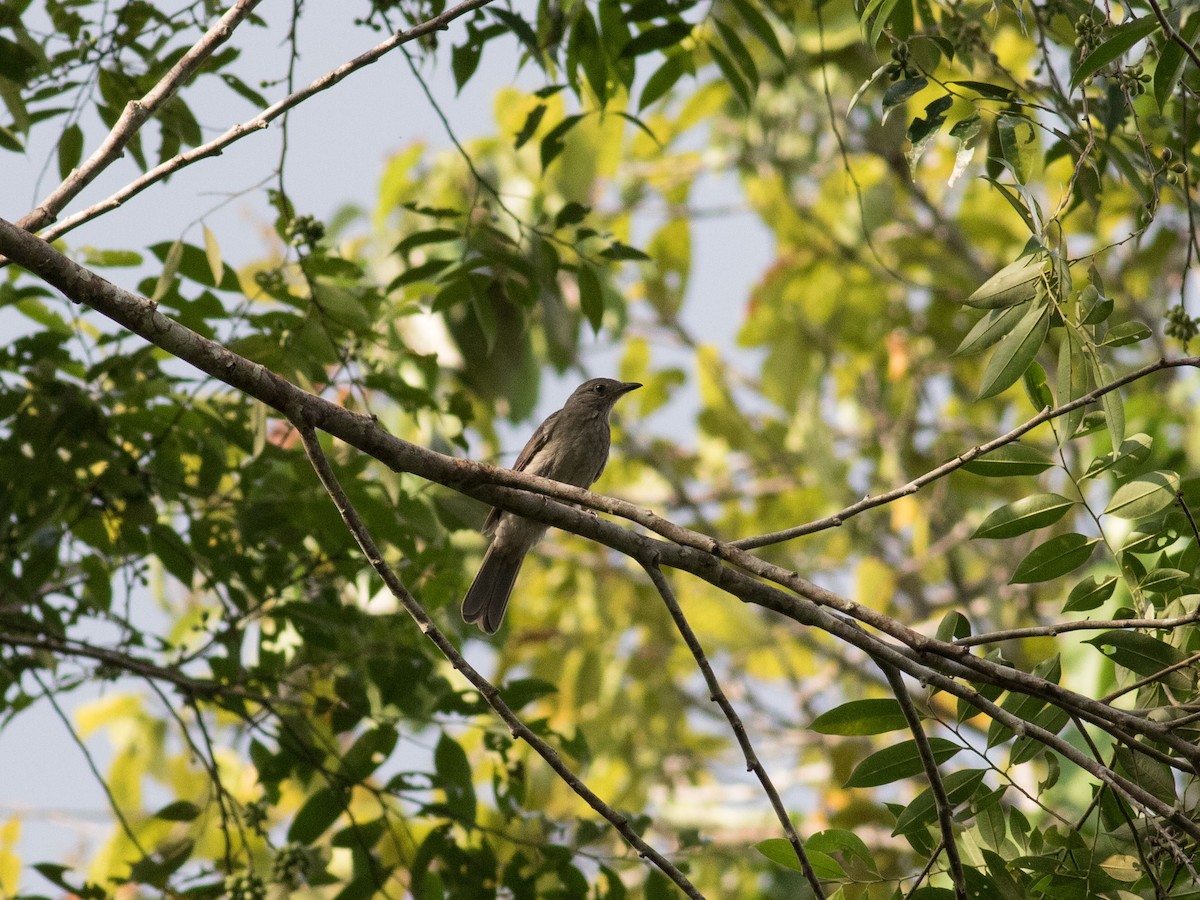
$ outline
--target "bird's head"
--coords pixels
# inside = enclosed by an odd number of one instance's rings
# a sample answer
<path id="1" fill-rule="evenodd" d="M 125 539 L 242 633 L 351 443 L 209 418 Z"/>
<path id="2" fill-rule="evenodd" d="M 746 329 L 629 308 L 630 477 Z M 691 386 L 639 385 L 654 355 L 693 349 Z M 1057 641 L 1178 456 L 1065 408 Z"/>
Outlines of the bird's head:
<path id="1" fill-rule="evenodd" d="M 596 378 L 587 381 L 578 387 L 568 400 L 566 405 L 597 409 L 609 411 L 620 397 L 641 387 L 641 383 L 625 382 L 607 378 Z"/>

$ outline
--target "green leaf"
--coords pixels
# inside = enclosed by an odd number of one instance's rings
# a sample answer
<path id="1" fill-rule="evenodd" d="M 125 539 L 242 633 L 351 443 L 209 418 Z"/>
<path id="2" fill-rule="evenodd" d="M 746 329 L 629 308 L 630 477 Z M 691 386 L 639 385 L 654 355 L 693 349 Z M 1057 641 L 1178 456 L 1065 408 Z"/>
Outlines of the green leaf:
<path id="1" fill-rule="evenodd" d="M 1151 336 L 1151 331 L 1145 324 L 1135 321 L 1128 321 L 1112 327 L 1108 332 L 1100 346 L 1119 347 L 1141 342 Z"/>
<path id="2" fill-rule="evenodd" d="M 725 53 L 710 41 L 705 43 L 713 59 L 729 86 L 744 108 L 748 110 L 752 107 L 753 97 L 753 91 Z"/>
<path id="3" fill-rule="evenodd" d="M 81 248 L 85 264 L 94 267 L 124 267 L 141 265 L 143 261 L 142 254 L 128 250 L 102 250 L 92 247 L 86 246 Z"/>
<path id="4" fill-rule="evenodd" d="M 154 813 L 154 817 L 166 821 L 191 821 L 198 817 L 202 811 L 196 804 L 182 800 L 177 800 L 163 807 Z"/>
<path id="5" fill-rule="evenodd" d="M 519 150 L 535 133 L 547 110 L 546 104 L 540 103 L 531 110 L 521 128 L 514 138 L 514 149 Z"/>
<path id="6" fill-rule="evenodd" d="M 327 786 L 318 789 L 306 800 L 297 813 L 288 830 L 287 835 L 288 840 L 304 844 L 310 844 L 323 834 L 343 812 L 344 804 L 340 795 L 331 788 Z"/>
<path id="7" fill-rule="evenodd" d="M 640 112 L 666 94 L 678 81 L 682 76 L 693 71 L 690 54 L 676 53 L 669 56 L 666 60 L 650 77 L 643 88 L 639 99 L 638 108 Z"/>
<path id="8" fill-rule="evenodd" d="M 1011 386 L 1024 372 L 1039 351 L 1048 332 L 1050 321 L 1050 308 L 1047 302 L 1035 302 L 1010 333 L 1000 341 L 985 369 L 978 396 L 980 400 L 994 396 Z"/>
<path id="9" fill-rule="evenodd" d="M 1014 502 L 994 510 L 980 525 L 971 537 L 975 539 L 999 539 L 1013 537 L 1048 525 L 1058 521 L 1077 503 L 1055 493 L 1040 493 Z"/>
<path id="10" fill-rule="evenodd" d="M 1009 584 L 1028 584 L 1044 582 L 1061 576 L 1083 565 L 1090 558 L 1099 539 L 1075 533 L 1069 533 L 1055 537 L 1033 549 L 1018 565 Z"/>
<path id="11" fill-rule="evenodd" d="M 1094 576 L 1090 576 L 1077 584 L 1071 591 L 1063 608 L 1062 612 L 1085 612 L 1097 608 L 1107 601 L 1113 594 L 1118 581 L 1117 576 L 1109 576 L 1101 580 Z"/>
<path id="12" fill-rule="evenodd" d="M 1029 364 L 1022 375 L 1022 383 L 1031 404 L 1035 409 L 1042 410 L 1049 409 L 1054 406 L 1054 400 L 1047 383 L 1046 372 L 1039 362 L 1034 361 Z"/>
<path id="13" fill-rule="evenodd" d="M 985 97 L 992 99 L 1007 101 L 1011 99 L 1016 93 L 1013 89 L 988 83 L 969 80 L 950 81 L 949 85 L 965 87 Z"/>
<path id="14" fill-rule="evenodd" d="M 1182 47 L 1174 40 L 1166 40 L 1159 54 L 1159 61 L 1153 76 L 1153 92 L 1160 111 L 1164 108 L 1170 96 L 1174 91 L 1187 63 L 1187 58 Z M 1187 45 L 1194 47 L 1200 32 L 1200 14 L 1192 12 L 1177 32 Z"/>
<path id="15" fill-rule="evenodd" d="M 885 748 L 870 755 L 856 766 L 843 786 L 849 788 L 874 787 L 918 775 L 924 770 L 915 740 L 910 739 Z M 951 758 L 964 748 L 944 738 L 930 737 L 928 741 L 934 757 L 939 764 Z"/>
<path id="16" fill-rule="evenodd" d="M 848 117 L 851 112 L 870 87 L 886 73 L 890 67 L 890 63 L 886 63 L 879 66 L 866 81 L 864 81 L 852 96 L 848 105 L 845 115 Z"/>
<path id="17" fill-rule="evenodd" d="M 358 737 L 350 748 L 341 755 L 338 775 L 352 783 L 357 783 L 366 778 L 385 762 L 392 752 L 398 740 L 398 731 L 392 727 L 385 726 L 368 730 Z"/>
<path id="18" fill-rule="evenodd" d="M 837 853 L 860 860 L 870 872 L 878 874 L 878 867 L 867 845 L 859 836 L 848 830 L 833 828 L 814 833 L 804 843 L 805 849 L 831 855 Z"/>
<path id="19" fill-rule="evenodd" d="M 1088 479 L 1093 478 L 1110 470 L 1120 475 L 1138 467 L 1151 456 L 1153 440 L 1148 434 L 1138 433 L 1123 441 L 1118 449 L 1093 460 L 1081 478 Z"/>
<path id="20" fill-rule="evenodd" d="M 1146 593 L 1167 593 L 1181 586 L 1190 577 L 1188 573 L 1176 568 L 1166 567 L 1161 567 L 1150 570 L 1139 584 L 1140 588 Z"/>
<path id="21" fill-rule="evenodd" d="M 1186 656 L 1181 650 L 1159 639 L 1137 631 L 1121 629 L 1114 629 L 1095 636 L 1084 642 L 1092 645 L 1119 665 L 1142 677 L 1158 676 L 1165 669 L 1182 661 Z M 1162 675 L 1162 682 L 1176 690 L 1190 690 L 1194 674 L 1182 668 Z"/>
<path id="22" fill-rule="evenodd" d="M 926 106 L 924 117 L 913 119 L 906 132 L 906 137 L 911 146 L 906 155 L 911 175 L 915 178 L 916 166 L 927 145 L 938 132 L 945 121 L 945 111 L 954 103 L 949 94 L 934 100 Z"/>
<path id="23" fill-rule="evenodd" d="M 1001 147 L 1004 157 L 1009 163 L 1018 182 L 1026 185 L 1033 179 L 1041 161 L 1035 126 L 1031 120 L 1023 116 L 1006 114 L 999 117 L 997 124 Z"/>
<path id="24" fill-rule="evenodd" d="M 1124 441 L 1125 431 L 1125 420 L 1123 400 L 1119 389 L 1113 389 L 1102 395 L 1101 400 L 1105 418 L 1113 447 L 1120 447 Z M 1093 377 L 1097 386 L 1110 384 L 1115 380 L 1109 367 L 1093 360 Z"/>
<path id="25" fill-rule="evenodd" d="M 74 123 L 65 128 L 58 144 L 58 165 L 60 178 L 65 179 L 70 175 L 71 171 L 78 166 L 82 156 L 83 144 L 83 135 L 82 130 L 78 124 Z"/>
<path id="26" fill-rule="evenodd" d="M 438 779 L 438 785 L 445 793 L 447 806 L 453 815 L 461 822 L 469 825 L 474 824 L 476 815 L 476 797 L 473 784 L 473 774 L 466 754 L 458 743 L 443 733 L 435 749 L 434 761 Z"/>
<path id="27" fill-rule="evenodd" d="M 1114 307 L 1113 301 L 1103 296 L 1094 285 L 1089 284 L 1081 290 L 1078 298 L 1081 324 L 1088 325 L 1094 325 L 1104 321 L 1111 315 Z"/>
<path id="28" fill-rule="evenodd" d="M 650 52 L 679 44 L 689 37 L 693 29 L 693 24 L 680 20 L 675 20 L 643 31 L 631 39 L 622 49 L 620 54 L 621 58 L 633 58 Z"/>
<path id="29" fill-rule="evenodd" d="M 821 735 L 862 736 L 906 729 L 908 725 L 900 706 L 894 699 L 864 699 L 844 703 L 816 717 L 808 727 Z"/>
<path id="30" fill-rule="evenodd" d="M 752 89 L 757 89 L 759 82 L 759 72 L 751 54 L 732 27 L 718 19 L 714 18 L 712 21 L 721 38 L 722 42 L 738 65 L 739 69 L 746 77 Z"/>
<path id="31" fill-rule="evenodd" d="M 730 0 L 733 6 L 748 28 L 781 63 L 788 64 L 788 59 L 780 43 L 774 28 L 751 0 Z"/>
<path id="32" fill-rule="evenodd" d="M 922 76 L 917 77 L 900 80 L 889 86 L 884 95 L 882 103 L 882 109 L 885 113 L 889 110 L 902 104 L 925 88 L 929 82 Z"/>
<path id="33" fill-rule="evenodd" d="M 931 788 L 927 788 L 898 815 L 892 835 L 909 833 L 934 821 L 936 817 L 936 807 Z M 983 782 L 985 771 L 967 769 L 949 773 L 943 777 L 943 784 L 947 798 L 952 807 L 956 806 L 968 800 Z"/>
<path id="34" fill-rule="evenodd" d="M 985 455 L 972 460 L 963 465 L 963 470 L 986 477 L 1005 477 L 1013 475 L 1028 475 L 1037 474 L 1054 465 L 1050 458 L 1040 450 L 1029 445 L 1014 442 L 1002 446 Z"/>
<path id="35" fill-rule="evenodd" d="M 559 691 L 557 686 L 545 680 L 536 678 L 518 678 L 504 683 L 502 690 L 504 699 L 511 709 L 516 711 L 533 702 L 543 697 L 551 695 Z"/>
<path id="36" fill-rule="evenodd" d="M 472 31 L 469 35 L 466 43 L 451 48 L 451 67 L 457 91 L 461 92 L 462 89 L 477 69 L 482 55 L 482 47 Z"/>
<path id="37" fill-rule="evenodd" d="M 1160 511 L 1173 503 L 1179 491 L 1179 475 L 1170 471 L 1156 471 L 1129 482 L 1119 487 L 1113 495 L 1103 513 L 1124 519 L 1136 519 L 1145 517 Z"/>
<path id="38" fill-rule="evenodd" d="M 566 117 L 542 138 L 540 145 L 540 157 L 543 170 L 560 155 L 564 148 L 564 139 L 568 132 L 584 118 L 580 113 Z"/>
<path id="39" fill-rule="evenodd" d="M 1044 259 L 1036 255 L 1032 254 L 1020 258 L 1006 266 L 990 278 L 963 301 L 966 305 L 979 309 L 996 309 L 1021 304 L 1034 298 L 1038 284 L 1042 280 L 1045 263 Z"/>
<path id="40" fill-rule="evenodd" d="M 1127 22 L 1112 29 L 1104 41 L 1097 46 L 1085 57 L 1081 60 L 1072 74 L 1070 85 L 1072 91 L 1079 87 L 1086 79 L 1121 56 L 1139 42 L 1161 28 L 1157 19 L 1152 14 Z"/>
<path id="41" fill-rule="evenodd" d="M 598 334 L 602 325 L 605 305 L 602 285 L 595 269 L 589 263 L 580 261 L 577 277 L 581 309 L 592 328 L 594 334 Z"/>
<path id="42" fill-rule="evenodd" d="M 1057 403 L 1061 406 L 1074 401 L 1083 396 L 1087 391 L 1087 366 L 1081 345 L 1069 327 L 1065 332 L 1060 344 L 1056 378 Z M 1059 432 L 1061 443 L 1070 439 L 1078 429 L 1084 415 L 1084 407 L 1080 406 L 1066 414 L 1060 421 Z"/>
<path id="43" fill-rule="evenodd" d="M 976 323 L 952 353 L 951 357 L 970 355 L 991 347 L 1012 330 L 1021 319 L 1026 311 L 1022 304 L 989 310 Z"/>
<path id="44" fill-rule="evenodd" d="M 795 871 L 803 871 L 795 850 L 789 841 L 783 838 L 770 838 L 758 842 L 754 847 L 766 858 L 779 865 Z M 818 877 L 826 879 L 844 878 L 846 874 L 844 870 L 831 856 L 822 852 L 806 848 L 806 855 L 810 864 L 817 871 Z"/>

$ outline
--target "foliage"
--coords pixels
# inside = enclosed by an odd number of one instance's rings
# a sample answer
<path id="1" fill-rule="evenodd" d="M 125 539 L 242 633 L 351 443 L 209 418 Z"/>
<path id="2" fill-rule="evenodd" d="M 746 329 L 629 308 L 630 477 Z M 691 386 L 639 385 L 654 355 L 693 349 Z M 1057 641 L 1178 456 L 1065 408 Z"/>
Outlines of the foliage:
<path id="1" fill-rule="evenodd" d="M 385 166 L 373 208 L 322 221 L 292 205 L 283 168 L 261 198 L 275 232 L 256 260 L 231 257 L 231 239 L 210 229 L 143 247 L 75 245 L 69 232 L 261 128 L 245 126 L 206 142 L 193 97 L 213 82 L 266 117 L 282 86 L 250 84 L 238 41 L 264 22 L 249 4 L 45 2 L 0 6 L 0 153 L 20 153 L 32 131 L 55 132 L 60 187 L 19 223 L 146 300 L 123 319 L 120 292 L 1 228 L 0 323 L 13 331 L 0 353 L 0 723 L 15 728 L 32 705 L 64 703 L 85 686 L 111 686 L 73 714 L 78 740 L 107 735 L 113 830 L 84 867 L 18 857 L 17 819 L 0 828 L 0 894 L 31 896 L 46 883 L 79 896 L 666 897 L 684 885 L 709 896 L 1164 897 L 1199 893 L 1196 726 L 1200 583 L 1194 356 L 1195 197 L 1200 11 L 1143 0 L 1112 9 L 1081 2 L 717 2 L 372 3 L 355 24 L 413 63 L 445 57 L 461 90 L 487 53 L 514 52 L 545 86 L 496 91 L 494 134 L 443 153 L 401 146 Z M 602 489 L 635 499 L 615 526 L 548 505 L 524 508 L 597 541 L 558 537 L 527 565 L 502 640 L 484 649 L 455 609 L 480 553 L 481 499 L 521 503 L 431 451 L 490 459 L 556 399 L 540 391 L 549 374 L 578 375 L 592 336 L 621 346 L 620 377 L 646 384 L 629 402 Z M 775 255 L 747 297 L 735 348 L 703 319 L 705 286 L 691 280 L 705 176 L 734 172 L 741 200 L 770 234 Z M 91 155 L 106 135 L 143 170 L 143 181 L 60 217 L 113 157 Z M 312 472 L 325 456 L 381 553 L 377 566 Z M 746 799 L 741 759 L 781 800 Z M 500 691 L 482 685 L 452 647 L 465 645 Z M 330 404 L 373 417 L 340 432 Z M 195 334 L 143 327 L 156 310 Z M 309 393 L 302 404 L 248 360 Z M 291 97 L 355 88 L 339 78 Z M 627 519 L 645 526 L 659 543 L 634 542 Z"/>

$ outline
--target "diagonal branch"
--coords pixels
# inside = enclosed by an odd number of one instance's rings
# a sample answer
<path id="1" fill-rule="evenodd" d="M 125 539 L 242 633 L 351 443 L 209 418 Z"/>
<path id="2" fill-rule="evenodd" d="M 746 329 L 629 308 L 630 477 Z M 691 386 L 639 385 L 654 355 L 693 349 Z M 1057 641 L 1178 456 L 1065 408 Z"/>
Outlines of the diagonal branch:
<path id="1" fill-rule="evenodd" d="M 485 678 L 468 662 L 434 623 L 420 603 L 408 590 L 384 559 L 363 521 L 340 485 L 321 447 L 315 431 L 310 424 L 296 422 L 307 455 L 323 486 L 372 567 L 376 570 L 393 596 L 398 600 L 420 628 L 457 671 L 464 675 L 513 733 L 531 746 L 569 787 L 591 807 L 606 819 L 641 856 L 650 860 L 689 897 L 703 897 L 678 868 L 642 839 L 630 824 L 629 820 L 602 800 L 569 768 L 556 751 L 521 720 L 501 697 L 499 689 Z"/>
<path id="2" fill-rule="evenodd" d="M 52 241 L 81 225 L 120 206 L 147 188 L 200 159 L 220 155 L 225 148 L 250 134 L 263 130 L 273 121 L 312 96 L 332 87 L 357 70 L 375 62 L 387 53 L 399 46 L 448 27 L 449 23 L 471 11 L 486 5 L 493 0 L 466 0 L 405 31 L 397 32 L 376 46 L 319 77 L 303 88 L 276 102 L 252 118 L 233 126 L 221 135 L 156 166 L 105 199 L 59 222 L 42 232 L 46 240 Z M 24 219 L 19 223 L 33 231 L 38 228 L 27 226 Z"/>
<path id="3" fill-rule="evenodd" d="M 1180 46 L 1196 67 L 1200 69 L 1200 55 L 1197 51 L 1174 27 L 1165 14 L 1158 0 L 1146 0 L 1169 40 Z"/>
<path id="4" fill-rule="evenodd" d="M 145 122 L 185 84 L 216 49 L 231 36 L 235 28 L 245 20 L 261 0 L 239 0 L 211 27 L 142 98 L 127 103 L 121 115 L 101 144 L 81 166 L 75 169 L 36 207 L 17 223 L 22 227 L 34 232 L 54 221 L 61 210 L 113 162 L 122 156 L 124 149 Z"/>
<path id="5" fill-rule="evenodd" d="M 745 758 L 747 769 L 755 774 L 768 798 L 815 896 L 821 900 L 825 900 L 825 893 L 779 794 L 752 746 L 743 722 L 721 687 L 701 645 L 680 607 L 668 580 L 657 565 L 643 563 L 644 568 L 664 602 L 688 648 L 697 662 L 710 693 L 710 699 L 718 705 L 728 721 Z"/>
<path id="6" fill-rule="evenodd" d="M 1044 698 L 1087 719 L 1139 752 L 1145 752 L 1143 743 L 1131 739 L 1129 731 L 1159 741 L 1196 765 L 1200 749 L 1175 735 L 1165 724 L 1147 721 L 1068 690 L 1045 679 L 972 655 L 969 649 L 932 638 L 746 552 L 684 528 L 632 504 L 541 478 L 446 456 L 387 434 L 374 420 L 307 393 L 263 366 L 236 354 L 159 313 L 154 303 L 121 289 L 62 255 L 46 242 L 0 219 L 0 250 L 76 302 L 83 303 L 196 368 L 283 413 L 288 419 L 310 423 L 398 471 L 409 472 L 490 504 L 600 542 L 643 562 L 656 561 L 693 573 L 734 596 L 826 632 L 872 656 L 882 658 L 915 679 L 960 698 L 1021 734 L 1034 738 L 1145 809 L 1172 822 L 1178 828 L 1200 839 L 1200 825 L 1125 777 L 1095 762 L 1056 734 L 1013 715 L 956 678 L 963 677 Z M 555 498 L 623 516 L 668 538 L 668 542 L 651 539 L 550 499 Z M 867 633 L 853 618 L 866 623 L 899 641 L 901 647 Z M 1161 367 L 1200 365 L 1200 357 L 1164 361 Z M 769 578 L 787 591 L 758 579 Z"/>
<path id="7" fill-rule="evenodd" d="M 1031 637 L 1054 637 L 1063 633 L 1084 630 L 1147 629 L 1171 630 L 1200 621 L 1200 607 L 1194 612 L 1170 618 L 1160 619 L 1146 618 L 1099 620 L 1085 620 L 1057 623 L 1041 626 L 1031 626 L 965 636 L 952 641 L 957 646 L 975 646 Z"/>
<path id="8" fill-rule="evenodd" d="M 876 496 L 866 498 L 836 513 L 814 521 L 779 531 L 733 541 L 730 546 L 748 550 L 782 542 L 844 524 L 846 520 L 863 512 L 916 493 L 925 486 L 944 477 L 969 462 L 1016 440 L 1039 425 L 1094 402 L 1110 392 L 1161 370 L 1187 366 L 1200 368 L 1200 357 L 1183 357 L 1157 360 L 1095 389 L 1070 402 L 1057 407 L 1047 407 L 1030 419 L 1005 434 L 970 449 L 902 486 Z"/>

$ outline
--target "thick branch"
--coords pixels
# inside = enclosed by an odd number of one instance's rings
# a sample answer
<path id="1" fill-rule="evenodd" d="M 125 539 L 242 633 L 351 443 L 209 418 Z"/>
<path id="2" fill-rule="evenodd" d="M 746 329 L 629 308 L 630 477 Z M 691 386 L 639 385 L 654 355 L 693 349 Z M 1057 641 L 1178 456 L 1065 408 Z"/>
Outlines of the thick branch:
<path id="1" fill-rule="evenodd" d="M 73 170 L 57 188 L 16 224 L 33 232 L 54 221 L 62 209 L 113 162 L 123 154 L 124 149 L 145 122 L 189 80 L 215 49 L 228 40 L 236 28 L 262 0 L 238 0 L 235 4 L 214 24 L 141 99 L 130 101 L 102 143 L 81 166 Z"/>
<path id="2" fill-rule="evenodd" d="M 1020 734 L 1030 735 L 1137 803 L 1200 839 L 1200 827 L 1137 785 L 1088 758 L 1059 736 L 1015 717 L 953 677 L 971 677 L 1045 699 L 1068 708 L 1139 750 L 1123 729 L 1161 741 L 1189 760 L 1200 755 L 1200 750 L 1175 736 L 1164 724 L 1143 721 L 1030 674 L 972 656 L 969 649 L 933 639 L 752 555 L 676 525 L 634 505 L 536 477 L 454 458 L 402 441 L 384 432 L 375 421 L 300 390 L 276 374 L 187 329 L 158 312 L 154 303 L 120 289 L 62 255 L 42 240 L 0 219 L 0 251 L 78 302 L 82 302 L 177 357 L 297 421 L 309 422 L 399 471 L 409 472 L 511 511 L 589 537 L 647 564 L 656 561 L 691 572 L 745 601 L 762 605 L 806 625 L 817 627 L 893 665 L 914 678 L 963 699 Z M 629 518 L 679 544 L 655 541 L 535 494 L 548 495 Z M 831 608 L 879 628 L 908 646 L 899 648 L 868 634 L 859 625 L 820 608 Z M 751 577 L 748 573 L 773 580 L 800 595 L 795 596 Z M 720 564 L 723 558 L 746 571 Z"/>

